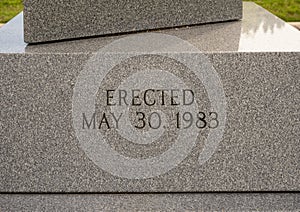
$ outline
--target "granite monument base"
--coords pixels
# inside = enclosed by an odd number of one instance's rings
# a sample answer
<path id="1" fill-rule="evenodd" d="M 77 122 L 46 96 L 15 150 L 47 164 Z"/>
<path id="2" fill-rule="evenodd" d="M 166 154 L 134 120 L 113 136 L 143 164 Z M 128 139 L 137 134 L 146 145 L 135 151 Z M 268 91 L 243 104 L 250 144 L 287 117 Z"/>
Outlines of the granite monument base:
<path id="1" fill-rule="evenodd" d="M 20 193 L 143 192 L 211 192 L 300 191 L 299 155 L 299 120 L 300 100 L 299 96 L 300 38 L 298 31 L 263 9 L 252 3 L 245 3 L 243 21 L 160 30 L 153 34 L 143 33 L 129 36 L 129 41 L 127 35 L 95 38 L 47 44 L 29 45 L 23 42 L 22 14 L 0 29 L 1 140 L 0 147 L 0 193 Z M 149 41 L 158 36 L 182 40 L 187 45 L 169 45 L 169 39 L 165 39 L 166 44 L 153 42 L 140 51 L 134 51 L 136 38 L 145 38 Z M 152 90 L 158 81 L 169 85 L 165 104 L 155 105 L 156 95 Z M 134 102 L 126 111 L 126 85 L 130 82 L 154 86 L 147 89 L 150 96 L 145 95 L 146 91 L 137 86 L 132 88 Z M 109 116 L 114 110 L 112 105 L 119 106 L 131 116 L 117 130 L 118 117 Z M 188 108 L 192 100 L 180 98 L 194 93 L 197 113 L 180 113 L 179 103 Z M 97 96 L 94 104 L 95 116 L 82 110 L 89 108 L 91 92 Z M 134 133 L 123 134 L 122 128 L 135 125 L 139 134 L 135 140 Z M 131 106 L 140 102 L 144 104 L 137 109 L 153 113 L 146 120 L 141 112 Z M 152 131 L 159 142 L 150 142 L 139 135 L 149 136 Z M 89 70 L 113 66 L 111 72 L 89 72 Z M 131 52 L 127 54 L 120 42 L 124 38 Z M 4 196 L 0 199 L 13 198 L 22 200 L 23 196 Z M 123 58 L 121 65 L 112 66 L 117 58 Z M 162 120 L 169 120 L 170 125 L 160 126 Z M 132 76 L 147 81 L 130 81 Z M 215 73 L 202 74 L 201 70 L 211 70 Z M 187 68 L 193 63 L 199 71 Z M 98 85 L 99 89 L 93 92 L 91 85 Z M 141 76 L 139 70 L 151 70 Z M 175 147 L 186 152 L 170 151 Z M 112 154 L 101 147 L 113 149 Z M 176 88 L 175 84 L 182 85 L 182 90 Z M 137 120 L 131 119 L 137 111 Z M 93 120 L 98 123 L 95 131 Z M 101 145 L 105 137 L 109 141 Z M 95 136 L 100 136 L 98 141 L 94 141 Z M 165 111 L 165 116 L 158 111 Z M 143 94 L 145 98 L 136 97 Z M 154 103 L 152 108 L 146 107 Z M 215 79 L 208 84 L 209 79 Z"/>

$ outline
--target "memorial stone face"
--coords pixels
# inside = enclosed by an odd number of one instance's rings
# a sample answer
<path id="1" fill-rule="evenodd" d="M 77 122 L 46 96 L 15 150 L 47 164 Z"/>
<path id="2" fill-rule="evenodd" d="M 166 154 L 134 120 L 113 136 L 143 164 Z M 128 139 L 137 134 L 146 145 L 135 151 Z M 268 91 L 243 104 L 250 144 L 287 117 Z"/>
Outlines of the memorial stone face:
<path id="1" fill-rule="evenodd" d="M 296 116 L 299 111 L 299 77 L 300 37 L 298 31 L 253 3 L 245 3 L 243 21 L 194 26 L 187 28 L 159 30 L 154 33 L 145 33 L 110 36 L 46 44 L 28 45 L 23 42 L 22 14 L 0 29 L 1 140 L 0 145 L 0 192 L 178 192 L 231 191 L 299 191 L 299 126 Z M 69 36 L 86 36 L 88 27 L 93 33 L 96 26 L 111 27 L 106 33 L 111 29 L 124 30 L 124 26 L 131 28 L 127 18 L 119 26 L 99 25 L 101 19 L 89 20 L 94 11 L 109 11 L 101 7 L 93 7 L 94 2 L 76 1 L 68 4 L 64 1 L 49 1 L 46 8 L 46 1 L 26 1 L 25 27 L 33 29 L 28 21 L 32 16 L 34 31 L 38 32 L 31 42 L 65 38 Z M 141 18 L 169 7 L 193 8 L 188 19 L 200 21 L 196 18 L 194 1 L 189 5 L 186 1 L 174 2 L 161 8 L 152 2 L 137 6 L 146 9 L 139 15 L 127 12 L 131 19 L 146 21 Z M 208 1 L 220 7 L 218 12 L 208 11 L 214 18 L 239 2 Z M 157 16 L 151 24 L 161 24 L 165 21 L 181 21 L 174 24 L 181 24 L 184 19 L 167 19 Z M 99 1 L 113 10 L 121 9 L 120 4 L 113 7 L 114 1 L 107 2 Z M 86 26 L 76 25 L 79 17 L 92 24 Z M 136 11 L 133 3 L 123 2 L 128 11 Z M 40 8 L 35 15 L 30 13 L 30 8 Z M 104 13 L 102 17 L 117 18 L 112 14 Z M 76 13 L 76 8 L 86 9 L 85 13 Z M 73 8 L 72 20 L 68 17 L 71 13 L 68 8 Z M 133 25 L 143 28 L 145 23 Z M 184 17 L 175 12 L 174 17 Z M 48 7 L 53 9 L 53 14 L 48 11 Z M 44 23 L 42 28 L 39 22 Z"/>
<path id="2" fill-rule="evenodd" d="M 191 25 L 203 23 L 218 22 L 232 20 L 238 20 L 242 18 L 242 0 L 176 0 L 172 1 L 164 0 L 83 0 L 76 1 L 68 0 L 38 0 L 24 0 L 24 32 L 25 42 L 32 43 L 85 37 L 147 30 Z"/>

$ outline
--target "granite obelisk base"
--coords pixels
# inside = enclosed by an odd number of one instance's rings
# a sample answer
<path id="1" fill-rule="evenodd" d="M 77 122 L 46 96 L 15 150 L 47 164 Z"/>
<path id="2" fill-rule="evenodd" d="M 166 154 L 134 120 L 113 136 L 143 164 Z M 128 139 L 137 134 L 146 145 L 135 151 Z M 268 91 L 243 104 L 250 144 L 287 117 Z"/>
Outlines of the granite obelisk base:
<path id="1" fill-rule="evenodd" d="M 97 152 L 97 147 L 87 149 L 76 129 L 74 100 L 83 71 L 91 67 L 89 62 L 100 62 L 100 68 L 114 57 L 125 55 L 122 48 L 115 48 L 116 52 L 106 52 L 108 46 L 118 47 L 121 38 L 126 39 L 127 35 L 113 36 L 35 45 L 28 45 L 23 41 L 22 14 L 0 29 L 0 105 L 1 109 L 0 176 L 0 210 L 61 210 L 72 208 L 79 210 L 88 204 L 92 209 L 157 210 L 171 209 L 198 210 L 299 210 L 299 165 L 300 155 L 299 146 L 300 128 L 297 116 L 300 110 L 299 88 L 300 68 L 300 40 L 299 31 L 253 3 L 244 3 L 244 17 L 242 21 L 204 25 L 156 31 L 165 35 L 178 38 L 191 44 L 202 52 L 185 52 L 184 47 L 175 52 L 177 46 L 165 45 L 166 53 L 197 59 L 207 58 L 219 76 L 216 85 L 222 84 L 226 103 L 226 121 L 222 138 L 214 152 L 203 164 L 199 164 L 199 156 L 203 147 L 212 143 L 204 143 L 210 129 L 205 128 L 197 138 L 196 145 L 181 163 L 170 171 L 154 177 L 135 179 L 124 178 L 115 173 L 129 172 L 122 165 L 110 167 L 114 160 L 104 162 L 96 159 L 110 154 L 97 155 L 93 158 L 90 153 Z M 185 83 L 193 88 L 197 102 L 203 109 L 197 126 L 201 128 L 208 125 L 215 129 L 219 127 L 216 113 L 208 114 L 211 102 L 207 100 L 210 94 L 196 77 L 197 73 L 192 74 L 181 64 L 165 58 L 148 54 L 125 61 L 125 66 L 116 65 L 100 83 L 102 87 L 97 92 L 96 111 L 101 111 L 104 104 L 125 104 L 124 92 L 120 92 L 120 102 L 115 102 L 109 91 L 127 85 L 120 79 L 137 76 L 142 68 L 155 67 L 156 79 L 150 73 L 145 84 L 166 79 L 158 67 L 169 71 L 168 79 L 177 76 Z M 134 144 L 120 138 L 115 130 L 105 131 L 98 129 L 109 138 L 109 146 L 125 158 L 133 157 L 133 162 L 154 158 L 171 148 L 175 144 L 171 138 L 179 138 L 179 130 L 170 131 L 168 135 L 157 133 L 153 135 L 165 138 L 160 141 L 147 144 L 147 140 L 134 140 Z M 166 96 L 175 106 L 179 98 L 181 103 L 188 105 L 189 101 L 176 96 L 177 89 L 173 86 Z M 156 112 L 142 132 L 146 134 L 160 123 Z M 177 114 L 177 130 L 184 124 L 190 124 L 192 116 L 188 115 L 182 116 L 174 109 Z M 99 113 L 102 121 L 107 127 L 113 117 L 103 119 L 103 113 Z M 151 96 L 142 100 L 149 104 L 158 96 Z M 211 115 L 212 121 L 202 122 L 205 114 Z M 68 193 L 98 193 L 93 195 L 68 195 Z M 230 194 L 224 193 L 217 194 L 200 192 L 243 192 Z M 90 93 L 86 92 L 79 97 L 85 100 Z M 104 76 L 98 74 L 98 78 L 90 78 L 88 82 L 99 79 Z M 93 126 L 92 118 L 90 122 L 86 120 L 85 125 Z M 184 137 L 183 142 L 189 142 L 192 137 Z M 166 84 L 177 82 L 175 80 L 166 80 Z M 101 61 L 92 61 L 96 57 L 102 57 Z M 159 105 L 156 110 L 167 110 Z M 89 88 L 89 82 L 80 88 Z M 104 99 L 102 94 L 108 94 L 108 99 Z M 148 33 L 142 33 L 138 36 L 148 36 Z M 143 126 L 143 122 L 139 122 L 138 128 Z M 131 194 L 144 192 L 153 194 Z M 127 123 L 136 123 L 130 119 Z M 171 194 L 155 194 L 159 192 Z M 134 43 L 128 43 L 130 48 Z M 256 194 L 246 192 L 261 192 Z M 136 112 L 131 108 L 130 113 Z M 174 126 L 174 119 L 170 126 Z M 110 168 L 116 168 L 110 172 Z"/>

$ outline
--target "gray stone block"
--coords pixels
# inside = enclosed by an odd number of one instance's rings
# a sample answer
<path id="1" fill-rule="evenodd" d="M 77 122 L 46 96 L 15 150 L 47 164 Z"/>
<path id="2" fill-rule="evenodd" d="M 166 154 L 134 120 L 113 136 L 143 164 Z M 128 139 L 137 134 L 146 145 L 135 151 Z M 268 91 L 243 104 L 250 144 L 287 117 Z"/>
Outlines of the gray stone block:
<path id="1" fill-rule="evenodd" d="M 54 0 L 50 1 L 44 0 L 40 1 L 30 0 L 24 0 L 24 17 L 25 41 L 29 43 L 33 43 L 57 40 L 77 38 L 92 36 L 130 32 L 188 25 L 193 25 L 203 23 L 215 22 L 242 19 L 242 0 L 177 0 L 172 2 L 164 0 L 133 1 L 103 0 L 99 1 L 87 0 L 76 1 L 66 0 Z"/>
<path id="2" fill-rule="evenodd" d="M 299 94 L 300 40 L 299 31 L 252 3 L 245 3 L 243 21 L 156 31 L 164 34 L 143 33 L 129 36 L 125 35 L 37 45 L 26 45 L 22 40 L 22 14 L 0 29 L 0 77 L 1 93 L 0 192 L 191 192 L 214 191 L 299 191 L 299 134 L 300 130 L 297 115 L 300 109 Z M 118 157 L 107 161 L 111 155 L 104 151 L 105 144 L 99 146 L 101 141 L 88 145 L 96 131 L 83 135 L 91 135 L 83 140 L 77 127 L 76 116 L 80 105 L 74 103 L 74 99 L 85 100 L 91 92 L 80 93 L 78 88 L 89 88 L 90 84 L 104 76 L 104 72 L 78 87 L 83 72 L 92 67 L 96 69 L 111 65 L 114 59 L 123 58 L 129 55 L 136 56 L 117 65 L 106 76 L 106 80 L 100 82 L 96 100 L 97 121 L 101 111 L 107 111 L 105 93 L 106 89 L 114 89 L 132 76 L 138 76 L 139 70 L 167 70 L 168 75 L 164 72 L 150 72 L 132 82 L 138 84 L 140 79 L 145 79 L 144 84 L 156 85 L 156 81 L 167 79 L 165 83 L 177 84 L 174 75 L 195 91 L 199 111 L 207 113 L 212 109 L 221 110 L 226 109 L 226 120 L 221 120 L 216 130 L 224 130 L 222 138 L 215 148 L 211 146 L 217 139 L 208 141 L 209 133 L 216 131 L 206 128 L 195 136 L 193 130 L 178 144 L 177 139 L 181 135 L 174 124 L 175 119 L 170 121 L 162 135 L 160 131 L 151 135 L 160 137 L 152 143 L 146 145 L 147 139 L 122 139 L 133 134 L 121 135 L 114 129 L 100 129 L 101 134 L 109 138 L 109 147 L 120 154 L 124 160 L 117 167 Z M 198 74 L 213 67 L 208 66 L 204 58 L 209 60 L 220 79 L 214 82 L 216 86 L 222 84 L 221 92 L 211 95 L 210 90 L 215 88 L 205 84 L 208 80 L 199 80 Z M 160 161 L 162 155 L 177 144 L 187 152 L 176 152 L 172 160 Z M 194 72 L 182 63 L 172 60 L 171 56 L 195 61 L 199 70 Z M 167 114 L 177 112 L 177 107 L 166 107 L 158 106 L 154 108 L 143 107 L 138 109 L 145 111 L 162 110 Z M 159 161 L 134 168 L 125 164 L 128 158 L 134 158 L 131 165 L 149 159 Z M 224 92 L 226 103 L 223 108 L 213 107 L 215 97 Z M 169 165 L 162 174 L 154 175 L 162 171 L 152 166 L 157 165 Z M 137 120 L 130 120 L 120 128 L 135 125 Z M 213 154 L 202 155 L 207 146 L 211 148 Z M 147 124 L 142 135 L 152 132 Z M 178 41 L 174 43 L 168 40 L 152 40 L 152 37 Z M 184 159 L 173 168 L 172 164 L 180 158 Z M 128 46 L 120 42 L 120 38 L 126 39 Z M 135 113 L 134 109 L 130 107 L 130 114 Z M 146 177 L 141 176 L 141 170 L 146 169 L 143 173 Z M 135 179 L 130 178 L 130 174 L 139 178 Z M 210 73 L 201 77 L 211 77 Z M 144 50 L 143 42 L 148 44 Z M 157 96 L 150 96 L 152 101 Z M 198 48 L 201 52 L 196 51 L 194 47 Z"/>
<path id="3" fill-rule="evenodd" d="M 300 195 L 296 193 L 254 193 L 250 194 L 244 193 L 211 193 L 202 194 L 190 193 L 183 193 L 179 194 L 65 194 L 61 195 L 57 194 L 47 195 L 48 194 L 40 195 L 0 195 L 0 211 L 10 211 L 299 211 L 300 207 Z"/>

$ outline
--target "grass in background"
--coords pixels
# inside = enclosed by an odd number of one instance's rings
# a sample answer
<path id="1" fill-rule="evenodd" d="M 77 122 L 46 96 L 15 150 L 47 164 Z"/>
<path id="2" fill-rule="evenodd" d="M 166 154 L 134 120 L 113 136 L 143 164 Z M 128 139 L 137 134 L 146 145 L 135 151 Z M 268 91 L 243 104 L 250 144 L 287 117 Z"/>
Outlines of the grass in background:
<path id="1" fill-rule="evenodd" d="M 286 21 L 300 21 L 300 0 L 251 0 L 258 4 L 262 6 L 274 14 L 278 16 Z M 5 23 L 22 11 L 23 7 L 22 4 L 22 0 L 0 0 L 0 23 Z"/>
<path id="2" fill-rule="evenodd" d="M 15 16 L 20 12 L 23 10 L 22 0 L 0 0 L 0 23 L 5 23 L 9 21 L 9 20 Z"/>
<path id="3" fill-rule="evenodd" d="M 260 5 L 265 8 L 271 12 L 284 20 L 289 22 L 300 21 L 300 0 L 251 0 L 254 2 Z"/>

